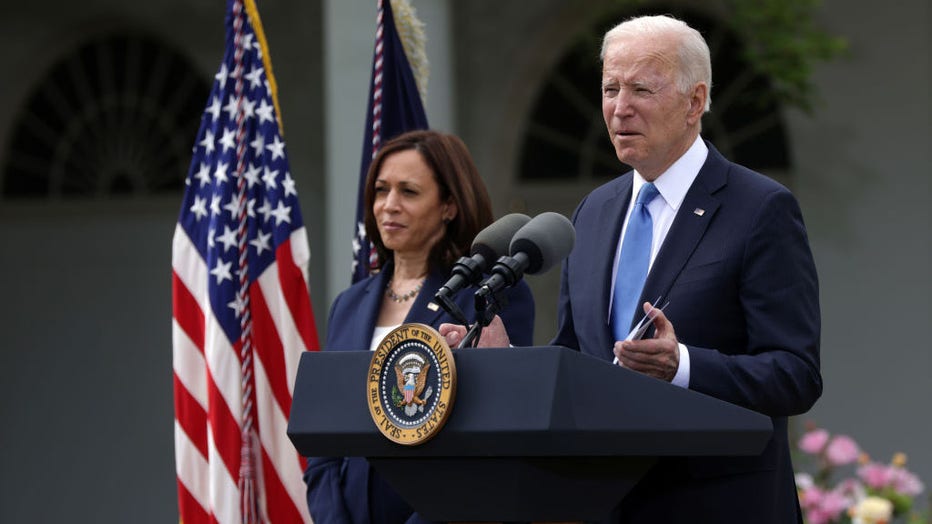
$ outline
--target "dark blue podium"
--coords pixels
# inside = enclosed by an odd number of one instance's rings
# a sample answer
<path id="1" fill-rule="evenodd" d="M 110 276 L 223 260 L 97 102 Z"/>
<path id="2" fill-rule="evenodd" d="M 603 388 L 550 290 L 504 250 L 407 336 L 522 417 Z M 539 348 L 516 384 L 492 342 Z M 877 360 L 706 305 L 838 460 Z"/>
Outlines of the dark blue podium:
<path id="1" fill-rule="evenodd" d="M 383 478 L 425 518 L 438 521 L 553 521 L 605 519 L 660 456 L 696 456 L 749 455 L 761 453 L 773 430 L 769 417 L 632 371 L 560 346 L 528 348 L 466 349 L 454 351 L 458 383 L 453 410 L 446 424 L 435 438 L 419 446 L 402 446 L 383 437 L 372 420 L 366 402 L 366 373 L 373 353 L 366 351 L 307 352 L 301 356 L 287 434 L 303 456 L 366 456 Z"/>

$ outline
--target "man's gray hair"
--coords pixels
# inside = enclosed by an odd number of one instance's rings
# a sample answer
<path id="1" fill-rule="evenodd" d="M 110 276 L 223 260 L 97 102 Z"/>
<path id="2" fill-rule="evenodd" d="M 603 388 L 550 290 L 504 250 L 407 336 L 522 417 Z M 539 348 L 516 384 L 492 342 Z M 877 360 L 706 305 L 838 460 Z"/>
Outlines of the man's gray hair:
<path id="1" fill-rule="evenodd" d="M 708 90 L 704 112 L 710 111 L 712 79 L 710 52 L 706 42 L 699 32 L 680 20 L 668 15 L 656 15 L 631 18 L 615 26 L 604 35 L 600 56 L 600 60 L 604 61 L 606 51 L 612 41 L 621 36 L 645 38 L 673 35 L 679 40 L 677 58 L 678 67 L 677 78 L 677 87 L 681 93 L 686 94 L 696 84 L 700 82 L 706 83 Z"/>

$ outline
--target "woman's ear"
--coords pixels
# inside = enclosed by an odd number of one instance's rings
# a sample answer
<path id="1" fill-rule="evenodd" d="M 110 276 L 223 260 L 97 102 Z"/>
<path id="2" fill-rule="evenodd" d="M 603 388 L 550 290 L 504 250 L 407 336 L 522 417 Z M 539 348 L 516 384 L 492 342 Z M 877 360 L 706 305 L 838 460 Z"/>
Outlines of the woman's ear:
<path id="1" fill-rule="evenodd" d="M 442 218 L 444 223 L 449 223 L 457 216 L 458 210 L 456 204 L 451 197 L 448 201 L 443 204 L 442 209 Z"/>

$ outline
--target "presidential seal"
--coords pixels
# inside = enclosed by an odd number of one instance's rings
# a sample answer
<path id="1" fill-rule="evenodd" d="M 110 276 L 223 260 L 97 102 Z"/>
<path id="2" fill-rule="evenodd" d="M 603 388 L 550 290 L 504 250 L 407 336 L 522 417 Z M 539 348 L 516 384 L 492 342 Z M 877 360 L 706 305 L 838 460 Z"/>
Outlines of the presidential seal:
<path id="1" fill-rule="evenodd" d="M 381 433 L 391 440 L 404 445 L 418 445 L 432 438 L 444 425 L 451 411 L 455 396 L 456 380 L 455 364 L 450 348 L 436 330 L 427 325 L 411 323 L 396 328 L 383 338 L 373 356 L 369 368 L 367 386 L 367 401 L 372 418 Z"/>

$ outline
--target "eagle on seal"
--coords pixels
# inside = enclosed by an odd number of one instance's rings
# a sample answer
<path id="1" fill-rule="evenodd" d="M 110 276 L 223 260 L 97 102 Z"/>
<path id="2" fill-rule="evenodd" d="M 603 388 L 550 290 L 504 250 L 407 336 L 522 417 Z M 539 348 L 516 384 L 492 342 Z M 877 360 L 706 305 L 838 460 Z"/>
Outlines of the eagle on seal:
<path id="1" fill-rule="evenodd" d="M 403 399 L 398 402 L 395 406 L 409 406 L 413 404 L 422 405 L 426 404 L 426 401 L 420 398 L 426 384 L 430 363 L 423 360 L 423 358 L 415 354 L 404 355 L 394 367 L 396 374 L 397 388 L 403 395 Z"/>

